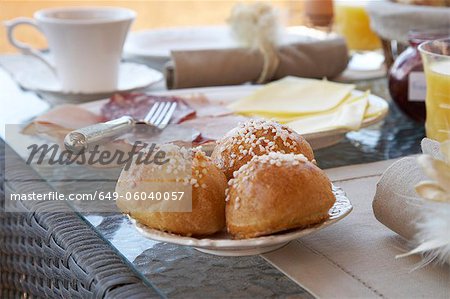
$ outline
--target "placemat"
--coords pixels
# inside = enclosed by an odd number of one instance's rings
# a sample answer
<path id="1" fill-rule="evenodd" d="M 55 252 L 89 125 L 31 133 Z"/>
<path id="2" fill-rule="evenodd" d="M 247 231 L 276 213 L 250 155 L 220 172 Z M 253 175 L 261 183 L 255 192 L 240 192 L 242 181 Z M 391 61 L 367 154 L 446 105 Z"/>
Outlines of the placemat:
<path id="1" fill-rule="evenodd" d="M 315 234 L 300 239 L 279 250 L 263 255 L 265 259 L 315 296 L 323 298 L 372 298 L 376 297 L 393 298 L 450 298 L 450 266 L 431 265 L 412 271 L 420 262 L 420 256 L 413 256 L 395 260 L 395 256 L 408 250 L 407 242 L 377 221 L 372 213 L 372 202 L 375 192 L 377 183 L 383 171 L 395 161 L 390 160 L 380 162 L 330 169 L 326 171 L 334 183 L 345 190 L 354 207 L 353 212 L 346 218 L 340 222 Z"/>

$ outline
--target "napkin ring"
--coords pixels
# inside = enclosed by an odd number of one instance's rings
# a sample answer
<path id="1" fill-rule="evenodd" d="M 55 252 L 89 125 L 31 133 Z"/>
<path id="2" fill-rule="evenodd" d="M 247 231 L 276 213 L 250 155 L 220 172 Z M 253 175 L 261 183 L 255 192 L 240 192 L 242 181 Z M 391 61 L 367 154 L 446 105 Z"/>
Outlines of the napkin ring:
<path id="1" fill-rule="evenodd" d="M 263 65 L 262 70 L 256 82 L 259 84 L 264 83 L 272 79 L 279 64 L 279 59 L 277 53 L 277 42 L 281 28 L 278 13 L 270 4 L 259 2 L 247 5 L 239 3 L 233 7 L 228 22 L 231 28 L 232 33 L 237 40 L 250 49 L 256 49 L 261 52 L 263 60 Z"/>
<path id="2" fill-rule="evenodd" d="M 271 44 L 268 44 L 270 45 L 260 47 L 260 51 L 263 57 L 263 67 L 260 75 L 256 82 L 256 83 L 260 84 L 265 83 L 271 80 L 273 77 L 279 65 L 280 61 L 275 47 Z"/>

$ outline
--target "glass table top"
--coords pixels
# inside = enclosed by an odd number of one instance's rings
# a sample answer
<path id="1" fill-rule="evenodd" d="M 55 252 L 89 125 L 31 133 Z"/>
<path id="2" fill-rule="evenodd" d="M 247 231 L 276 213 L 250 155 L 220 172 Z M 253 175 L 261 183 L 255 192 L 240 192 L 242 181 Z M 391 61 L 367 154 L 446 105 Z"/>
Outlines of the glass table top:
<path id="1" fill-rule="evenodd" d="M 286 276 L 266 262 L 263 256 L 233 257 L 222 257 L 205 254 L 191 248 L 152 241 L 141 236 L 126 217 L 118 212 L 106 213 L 79 212 L 80 216 L 105 240 L 116 250 L 143 279 L 148 285 L 155 288 L 162 294 L 169 297 L 192 297 L 206 294 L 211 297 L 255 297 L 294 296 L 302 298 L 311 298 L 309 294 Z M 356 132 L 348 133 L 340 143 L 331 147 L 314 151 L 320 168 L 329 168 L 354 164 L 366 163 L 395 158 L 420 153 L 420 140 L 424 137 L 423 124 L 416 123 L 405 116 L 394 104 L 390 103 L 390 112 L 383 122 Z M 389 100 L 386 79 L 378 79 L 357 83 L 358 89 L 364 90 L 369 89 L 375 94 Z M 99 189 L 113 191 L 115 182 L 111 177 L 99 184 L 99 180 L 83 187 L 95 190 Z M 72 181 L 47 181 L 54 189 L 69 192 L 78 188 Z M 88 181 L 91 174 L 85 173 L 85 177 Z M 118 170 L 112 177 L 120 175 Z M 37 168 L 40 173 L 46 170 Z"/>

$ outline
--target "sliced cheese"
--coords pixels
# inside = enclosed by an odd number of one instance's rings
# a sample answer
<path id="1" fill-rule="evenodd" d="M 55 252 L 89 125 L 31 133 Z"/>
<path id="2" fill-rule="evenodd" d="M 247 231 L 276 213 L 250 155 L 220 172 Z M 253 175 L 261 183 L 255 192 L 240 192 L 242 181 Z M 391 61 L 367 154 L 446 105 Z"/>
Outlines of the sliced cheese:
<path id="1" fill-rule="evenodd" d="M 348 84 L 336 83 L 323 80 L 309 79 L 294 77 L 286 77 L 286 78 L 270 83 L 257 90 L 252 94 L 242 99 L 231 104 L 229 108 L 239 113 L 264 113 L 294 115 L 302 115 L 318 113 L 330 110 L 340 105 L 348 96 L 355 87 L 353 84 Z"/>
<path id="2" fill-rule="evenodd" d="M 374 99 L 369 97 L 369 105 L 364 116 L 365 119 L 375 118 L 387 112 L 388 108 L 388 106 L 386 105 L 381 105 L 379 101 L 377 101 Z"/>
<path id="3" fill-rule="evenodd" d="M 332 112 L 339 109 L 343 105 L 359 100 L 363 98 L 368 98 L 370 93 L 366 92 L 367 93 L 356 95 L 352 94 L 347 97 L 340 105 L 328 111 L 320 113 L 303 115 L 283 114 L 271 113 L 267 112 L 261 113 L 240 113 L 249 117 L 260 118 L 271 119 L 276 121 L 280 123 L 286 123 L 294 121 L 304 117 L 308 118 L 315 115 L 319 115 L 325 113 L 330 114 L 326 112 Z M 376 109 L 372 109 L 372 112 L 376 112 Z"/>
<path id="4" fill-rule="evenodd" d="M 361 96 L 354 100 L 345 103 L 332 111 L 320 114 L 302 117 L 285 124 L 300 134 L 305 134 L 314 133 L 338 129 L 355 130 L 360 129 L 369 103 L 367 95 L 365 96 Z"/>

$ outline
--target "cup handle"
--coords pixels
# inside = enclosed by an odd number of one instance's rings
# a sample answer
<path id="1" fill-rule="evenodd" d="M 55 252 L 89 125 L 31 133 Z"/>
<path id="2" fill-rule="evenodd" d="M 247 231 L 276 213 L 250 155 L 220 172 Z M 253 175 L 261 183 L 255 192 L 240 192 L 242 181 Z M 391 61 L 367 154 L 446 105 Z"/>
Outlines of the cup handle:
<path id="1" fill-rule="evenodd" d="M 7 29 L 7 37 L 9 42 L 15 47 L 23 53 L 23 54 L 32 56 L 38 59 L 48 66 L 56 75 L 56 70 L 52 63 L 40 53 L 40 51 L 35 49 L 28 45 L 19 41 L 14 38 L 14 30 L 16 26 L 21 25 L 29 25 L 33 27 L 42 32 L 35 20 L 28 18 L 17 18 L 12 20 L 4 22 Z"/>

